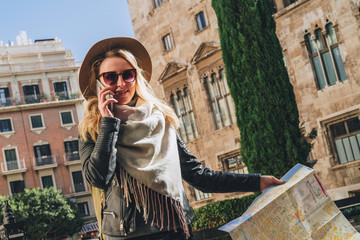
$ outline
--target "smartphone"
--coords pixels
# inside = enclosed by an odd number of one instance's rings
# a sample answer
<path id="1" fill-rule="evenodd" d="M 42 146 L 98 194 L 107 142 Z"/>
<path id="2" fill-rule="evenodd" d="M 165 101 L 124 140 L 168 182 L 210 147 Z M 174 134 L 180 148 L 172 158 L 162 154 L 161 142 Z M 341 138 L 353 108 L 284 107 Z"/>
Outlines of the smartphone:
<path id="1" fill-rule="evenodd" d="M 105 87 L 97 78 L 97 93 L 98 91 L 98 87 L 100 87 L 100 89 L 106 88 Z M 109 94 L 107 95 L 106 96 L 106 100 L 109 99 L 113 98 L 113 95 Z M 110 111 L 113 112 L 113 102 L 111 102 L 109 108 Z"/>

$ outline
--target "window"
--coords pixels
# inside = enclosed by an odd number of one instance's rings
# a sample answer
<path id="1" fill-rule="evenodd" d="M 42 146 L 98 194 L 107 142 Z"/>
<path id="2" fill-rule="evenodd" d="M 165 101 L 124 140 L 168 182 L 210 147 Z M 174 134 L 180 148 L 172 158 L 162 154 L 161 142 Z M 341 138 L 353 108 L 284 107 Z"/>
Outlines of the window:
<path id="1" fill-rule="evenodd" d="M 1 133 L 6 132 L 12 132 L 13 130 L 12 126 L 12 122 L 11 119 L 0 119 L 0 131 Z"/>
<path id="2" fill-rule="evenodd" d="M 154 4 L 155 8 L 159 7 L 162 3 L 163 5 L 164 0 L 154 0 Z"/>
<path id="3" fill-rule="evenodd" d="M 89 210 L 88 203 L 86 202 L 81 202 L 83 203 L 78 203 L 77 205 L 79 209 L 80 214 L 82 217 L 87 216 L 89 216 L 90 215 Z"/>
<path id="4" fill-rule="evenodd" d="M 50 164 L 52 164 L 53 163 L 52 158 L 50 146 L 49 144 L 46 144 L 42 145 L 34 146 L 35 160 L 36 158 L 36 165 L 39 166 Z"/>
<path id="5" fill-rule="evenodd" d="M 218 78 L 215 73 L 212 73 L 210 77 L 206 76 L 205 75 L 204 80 L 207 90 L 208 96 L 210 103 L 212 111 L 216 129 L 220 129 L 224 127 L 232 125 L 235 122 L 234 117 L 234 110 L 231 104 L 231 97 L 230 93 L 225 76 L 224 70 L 220 68 Z"/>
<path id="6" fill-rule="evenodd" d="M 307 48 L 316 79 L 317 83 L 319 89 L 323 89 L 328 86 L 331 86 L 339 82 L 341 82 L 347 79 L 337 40 L 334 30 L 331 23 L 326 25 L 326 31 L 324 32 L 319 29 L 316 30 L 314 36 L 311 36 L 311 34 L 306 34 L 305 39 Z"/>
<path id="7" fill-rule="evenodd" d="M 197 201 L 205 199 L 212 197 L 212 194 L 210 193 L 205 193 L 199 190 L 195 189 L 194 188 L 195 193 L 195 197 Z"/>
<path id="8" fill-rule="evenodd" d="M 165 35 L 162 39 L 165 51 L 168 51 L 172 49 L 173 47 L 173 43 L 172 39 L 171 34 L 166 34 L 168 35 Z"/>
<path id="9" fill-rule="evenodd" d="M 41 177 L 42 185 L 43 188 L 47 188 L 52 187 L 54 186 L 53 181 L 53 179 L 51 175 L 49 176 L 43 176 Z"/>
<path id="10" fill-rule="evenodd" d="M 298 1 L 299 0 L 286 0 L 282 1 L 284 2 L 284 7 L 286 7 Z"/>
<path id="11" fill-rule="evenodd" d="M 205 13 L 201 12 L 196 15 L 197 30 L 200 31 L 206 27 L 205 18 L 204 19 L 204 14 Z"/>
<path id="12" fill-rule="evenodd" d="M 219 159 L 221 160 L 223 167 L 224 171 L 225 171 L 242 174 L 247 174 L 248 172 L 247 168 L 244 163 L 240 160 L 240 153 L 237 151 L 234 152 L 220 156 Z"/>
<path id="13" fill-rule="evenodd" d="M 44 127 L 42 115 L 32 115 L 31 117 L 30 115 L 30 119 L 31 127 L 32 129 L 41 128 L 43 128 Z"/>
<path id="14" fill-rule="evenodd" d="M 11 170 L 18 169 L 18 162 L 17 158 L 16 149 L 8 149 L 4 150 L 5 157 L 7 169 L 8 171 Z"/>
<path id="15" fill-rule="evenodd" d="M 72 115 L 72 112 L 70 111 L 66 111 L 68 112 L 60 112 L 61 121 L 61 125 L 70 125 L 74 123 Z"/>
<path id="16" fill-rule="evenodd" d="M 170 97 L 171 102 L 180 121 L 180 127 L 179 131 L 182 138 L 187 142 L 197 138 L 198 134 L 196 125 L 193 111 L 191 101 L 187 87 L 184 87 L 182 91 L 178 90 L 176 93 L 176 95 L 172 93 Z"/>
<path id="17" fill-rule="evenodd" d="M 29 85 L 23 86 L 24 99 L 26 103 L 35 103 L 40 102 L 40 96 L 39 87 L 36 83 L 36 85 Z"/>
<path id="18" fill-rule="evenodd" d="M 79 155 L 79 151 L 78 140 L 74 140 L 72 141 L 68 141 L 64 142 L 65 147 L 66 157 L 71 161 L 75 160 L 79 160 L 80 159 Z"/>
<path id="19" fill-rule="evenodd" d="M 10 184 L 11 191 L 12 195 L 15 194 L 24 192 L 25 186 L 25 182 L 23 180 L 20 180 L 16 181 L 11 181 Z"/>
<path id="20" fill-rule="evenodd" d="M 212 194 L 210 193 L 205 193 L 201 191 L 194 188 L 195 199 L 198 201 L 201 200 L 206 199 L 212 197 Z M 205 168 L 205 161 L 201 161 L 201 163 Z"/>
<path id="21" fill-rule="evenodd" d="M 53 83 L 54 87 L 55 96 L 56 95 L 58 96 L 60 100 L 65 99 L 69 99 L 69 93 L 67 85 L 67 82 L 63 81 L 65 82 L 57 82 Z"/>
<path id="22" fill-rule="evenodd" d="M 80 192 L 85 191 L 85 187 L 83 179 L 82 172 L 80 171 L 74 171 L 76 172 L 72 172 L 73 183 L 74 185 L 75 192 Z"/>
<path id="23" fill-rule="evenodd" d="M 360 160 L 360 122 L 359 117 L 354 117 L 347 120 L 335 124 L 330 126 L 330 130 L 333 138 L 338 159 L 341 164 L 357 160 Z"/>
<path id="24" fill-rule="evenodd" d="M 7 106 L 11 105 L 10 97 L 9 93 L 9 89 L 6 87 L 4 88 L 0 88 L 0 106 Z"/>

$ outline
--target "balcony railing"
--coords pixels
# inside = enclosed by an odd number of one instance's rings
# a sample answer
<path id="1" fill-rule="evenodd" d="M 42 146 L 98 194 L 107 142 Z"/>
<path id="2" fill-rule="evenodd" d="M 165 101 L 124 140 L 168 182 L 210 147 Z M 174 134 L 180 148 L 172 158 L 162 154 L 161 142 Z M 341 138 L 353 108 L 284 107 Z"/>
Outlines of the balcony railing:
<path id="1" fill-rule="evenodd" d="M 85 191 L 85 184 L 83 183 L 74 183 L 75 192 L 81 192 Z"/>
<path id="2" fill-rule="evenodd" d="M 26 170 L 25 163 L 25 159 L 23 158 L 24 159 L 10 161 L 2 162 L 1 163 L 1 170 L 3 174 L 10 174 L 12 172 L 17 172 L 17 170 L 24 171 L 22 170 Z"/>
<path id="3" fill-rule="evenodd" d="M 56 158 L 53 154 L 52 156 L 44 156 L 33 158 L 33 164 L 36 166 L 42 166 L 46 165 L 55 164 L 56 162 Z M 35 164 L 36 162 L 36 165 Z"/>
<path id="4" fill-rule="evenodd" d="M 14 101 L 10 98 L 4 98 L 6 99 L 1 99 L 0 103 L 0 107 L 9 106 L 13 105 L 13 102 L 16 102 Z"/>
<path id="5" fill-rule="evenodd" d="M 64 159 L 64 164 L 68 166 L 68 165 L 72 165 L 81 164 L 80 159 L 80 157 L 78 151 L 75 151 L 71 153 L 64 153 L 63 157 Z"/>
<path id="6" fill-rule="evenodd" d="M 64 159 L 65 163 L 67 161 L 73 161 L 80 160 L 79 153 L 78 151 L 75 151 L 71 153 L 64 153 Z"/>
<path id="7" fill-rule="evenodd" d="M 6 161 L 7 170 L 11 170 L 18 169 L 18 161 L 16 160 L 12 160 L 14 161 Z"/>
<path id="8" fill-rule="evenodd" d="M 39 103 L 40 101 L 40 96 L 38 95 L 26 95 L 25 94 L 24 99 L 27 104 L 35 103 Z"/>
<path id="9" fill-rule="evenodd" d="M 51 70 L 56 69 L 63 69 L 76 67 L 73 59 L 68 59 L 66 60 L 49 61 L 30 63 L 24 63 L 4 64 L 0 65 L 0 75 L 5 75 L 18 73 L 29 72 L 38 72 Z"/>
<path id="10" fill-rule="evenodd" d="M 46 102 L 51 102 L 55 100 L 53 100 L 47 99 L 40 95 L 34 96 L 36 95 L 28 95 L 24 97 L 25 102 L 21 102 L 20 100 L 13 98 L 6 98 L 5 101 L 0 102 L 0 108 L 3 107 L 15 106 L 27 104 L 37 103 Z M 81 98 L 81 95 L 77 93 L 70 93 L 67 98 L 61 96 L 59 100 L 68 100 L 77 99 Z"/>
<path id="11" fill-rule="evenodd" d="M 56 94 L 59 98 L 59 100 L 69 99 L 70 97 L 68 92 L 66 91 L 63 91 L 59 92 L 55 92 L 55 96 Z"/>

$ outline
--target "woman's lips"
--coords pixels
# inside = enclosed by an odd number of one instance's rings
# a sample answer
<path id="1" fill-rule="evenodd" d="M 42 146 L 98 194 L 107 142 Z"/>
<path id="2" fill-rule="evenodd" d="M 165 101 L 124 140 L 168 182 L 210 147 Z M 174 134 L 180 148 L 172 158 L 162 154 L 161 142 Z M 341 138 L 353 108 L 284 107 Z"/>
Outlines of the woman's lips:
<path id="1" fill-rule="evenodd" d="M 124 95 L 128 92 L 130 91 L 128 90 L 124 90 L 126 91 L 116 91 L 115 95 L 119 95 L 120 96 Z"/>

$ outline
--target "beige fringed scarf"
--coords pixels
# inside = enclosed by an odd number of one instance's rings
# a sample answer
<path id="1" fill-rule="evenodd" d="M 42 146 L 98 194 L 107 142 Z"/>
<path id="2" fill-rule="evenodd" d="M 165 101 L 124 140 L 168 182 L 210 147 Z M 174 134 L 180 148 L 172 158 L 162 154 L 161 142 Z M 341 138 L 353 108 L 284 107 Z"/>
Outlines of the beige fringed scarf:
<path id="1" fill-rule="evenodd" d="M 164 217 L 167 216 L 167 227 L 170 231 L 170 226 L 172 221 L 175 230 L 175 216 L 178 216 L 180 225 L 188 238 L 189 230 L 185 218 L 183 210 L 183 189 L 175 128 L 165 121 L 163 114 L 150 102 L 146 102 L 133 108 L 133 113 L 129 115 L 128 119 L 125 124 L 121 126 L 117 143 L 117 160 L 121 166 L 120 175 L 120 184 L 124 191 L 125 198 L 127 202 L 131 201 L 131 195 L 134 197 L 136 206 L 139 211 L 143 209 L 145 222 L 148 223 L 149 211 L 153 213 L 152 225 L 156 222 L 161 231 L 164 226 Z M 168 199 L 170 199 L 170 204 L 168 204 Z"/>

